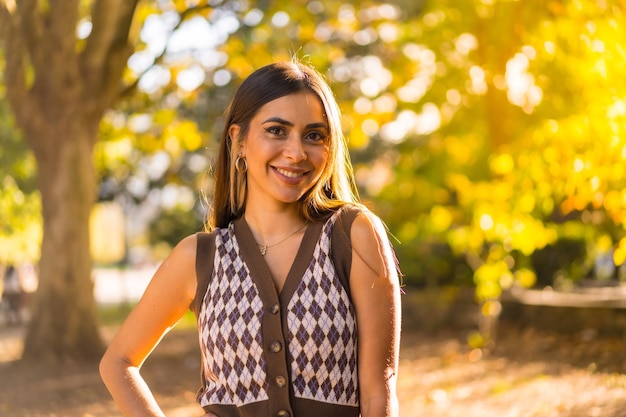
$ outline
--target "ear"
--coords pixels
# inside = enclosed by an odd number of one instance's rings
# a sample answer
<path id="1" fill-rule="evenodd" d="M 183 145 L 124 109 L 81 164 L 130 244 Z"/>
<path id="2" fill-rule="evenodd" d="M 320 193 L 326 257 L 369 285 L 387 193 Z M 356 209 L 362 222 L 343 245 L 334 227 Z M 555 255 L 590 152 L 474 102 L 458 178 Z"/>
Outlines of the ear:
<path id="1" fill-rule="evenodd" d="M 244 140 L 239 135 L 242 128 L 237 124 L 231 124 L 228 130 L 229 137 L 231 138 L 231 142 L 233 146 L 237 146 L 237 150 L 233 149 L 234 153 L 236 150 L 236 154 L 244 154 Z"/>

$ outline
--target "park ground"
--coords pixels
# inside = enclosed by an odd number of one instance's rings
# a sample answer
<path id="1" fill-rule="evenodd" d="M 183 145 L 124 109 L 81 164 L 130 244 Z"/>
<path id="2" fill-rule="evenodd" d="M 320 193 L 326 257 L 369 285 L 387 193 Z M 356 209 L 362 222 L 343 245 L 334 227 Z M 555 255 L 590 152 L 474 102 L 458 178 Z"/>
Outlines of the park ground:
<path id="1" fill-rule="evenodd" d="M 404 300 L 405 319 L 404 323 L 398 387 L 402 417 L 575 417 L 626 417 L 626 338 L 618 335 L 604 336 L 590 329 L 565 334 L 507 320 L 500 322 L 496 346 L 488 355 L 468 346 L 468 336 L 474 330 L 475 306 L 470 302 L 454 301 L 453 313 L 442 313 L 437 297 L 426 297 L 417 290 L 408 290 Z M 78 366 L 67 365 L 45 369 L 19 361 L 22 345 L 23 327 L 0 327 L 0 417 L 115 417 L 120 415 L 99 378 L 97 364 Z M 198 352 L 195 331 L 191 328 L 177 328 L 168 334 L 143 367 L 143 372 L 168 417 L 191 417 L 203 414 L 194 401 L 199 378 Z M 116 329 L 116 325 L 107 325 L 101 330 L 105 339 L 109 341 Z"/>

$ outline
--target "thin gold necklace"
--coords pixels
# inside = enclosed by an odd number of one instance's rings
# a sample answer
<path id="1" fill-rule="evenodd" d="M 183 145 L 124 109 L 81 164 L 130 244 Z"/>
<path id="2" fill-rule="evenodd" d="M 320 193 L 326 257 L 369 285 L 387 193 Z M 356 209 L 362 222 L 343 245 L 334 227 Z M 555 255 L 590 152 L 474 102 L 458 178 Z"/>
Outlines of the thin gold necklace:
<path id="1" fill-rule="evenodd" d="M 303 225 L 293 232 L 278 242 L 271 245 L 263 245 L 257 242 L 258 247 L 259 246 L 262 257 L 263 255 L 264 257 L 268 249 L 276 246 L 282 243 L 303 229 L 309 224 L 306 221 Z"/>

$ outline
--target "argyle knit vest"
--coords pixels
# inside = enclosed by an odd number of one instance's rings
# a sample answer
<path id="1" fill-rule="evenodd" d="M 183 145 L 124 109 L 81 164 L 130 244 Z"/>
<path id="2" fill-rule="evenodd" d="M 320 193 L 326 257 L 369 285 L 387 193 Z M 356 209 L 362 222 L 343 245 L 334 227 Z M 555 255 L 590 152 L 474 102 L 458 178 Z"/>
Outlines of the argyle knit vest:
<path id="1" fill-rule="evenodd" d="M 197 257 L 198 291 L 194 308 L 197 315 L 202 362 L 202 385 L 198 393 L 198 401 L 205 410 L 221 417 L 314 417 L 355 417 L 359 415 L 357 361 L 357 326 L 344 265 L 337 267 L 337 262 L 350 264 L 351 252 L 349 241 L 349 227 L 358 210 L 347 206 L 325 220 L 312 223 L 308 226 L 281 293 L 277 292 L 267 266 L 245 221 L 240 218 L 202 238 L 212 240 L 212 260 L 199 248 Z M 341 240 L 344 244 L 336 244 L 333 240 Z"/>

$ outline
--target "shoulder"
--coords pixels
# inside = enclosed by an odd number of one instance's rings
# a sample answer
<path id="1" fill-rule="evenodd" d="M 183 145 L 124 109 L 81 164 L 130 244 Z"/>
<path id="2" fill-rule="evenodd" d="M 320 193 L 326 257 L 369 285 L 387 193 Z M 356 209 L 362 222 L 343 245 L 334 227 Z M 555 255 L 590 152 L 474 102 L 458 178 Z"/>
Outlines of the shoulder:
<path id="1" fill-rule="evenodd" d="M 183 306 L 187 307 L 195 295 L 196 283 L 195 261 L 196 259 L 196 235 L 191 235 L 182 239 L 171 251 L 158 268 L 144 294 L 143 298 L 157 304 L 168 305 L 168 308 L 177 309 Z"/>
<path id="2" fill-rule="evenodd" d="M 356 217 L 360 214 L 369 210 L 361 204 L 347 203 L 337 208 L 336 208 L 328 213 L 323 217 L 323 222 L 333 221 L 339 224 L 347 231 L 349 231 L 352 224 Z"/>
<path id="3" fill-rule="evenodd" d="M 171 257 L 189 260 L 195 260 L 198 238 L 199 233 L 190 235 L 182 239 L 174 248 L 169 257 Z"/>
<path id="4" fill-rule="evenodd" d="M 188 279 L 190 283 L 195 282 L 195 268 L 197 249 L 197 245 L 198 239 L 196 234 L 192 234 L 182 239 L 172 250 L 163 263 L 162 269 L 164 267 L 179 279 Z"/>
<path id="5" fill-rule="evenodd" d="M 350 231 L 350 235 L 355 262 L 361 263 L 377 275 L 386 275 L 390 273 L 389 269 L 395 261 L 385 226 L 379 217 L 368 209 L 358 209 L 353 220 Z"/>
<path id="6" fill-rule="evenodd" d="M 199 256 L 201 259 L 205 259 L 208 254 L 212 253 L 215 249 L 216 236 L 223 233 L 225 229 L 215 229 L 210 232 L 200 232 L 187 236 L 179 242 L 171 253 L 170 257 L 174 257 L 177 259 L 189 261 L 190 263 L 196 265 Z"/>
<path id="7" fill-rule="evenodd" d="M 353 241 L 353 244 L 358 246 L 360 242 L 364 239 L 366 243 L 383 238 L 386 240 L 386 229 L 379 217 L 367 208 L 361 207 L 349 207 L 346 216 L 352 218 L 351 236 Z"/>
<path id="8" fill-rule="evenodd" d="M 195 234 L 192 234 L 182 239 L 172 250 L 163 263 L 161 268 L 170 273 L 173 278 L 177 281 L 183 280 L 188 283 L 190 287 L 195 285 L 195 269 L 197 246 L 197 238 Z"/>
<path id="9" fill-rule="evenodd" d="M 383 224 L 379 217 L 372 212 L 365 206 L 358 204 L 346 204 L 327 216 L 327 221 L 334 221 L 334 227 L 342 230 L 349 236 L 353 246 L 360 246 L 362 239 L 366 240 L 365 244 L 370 243 L 376 240 L 377 235 L 386 235 L 385 229 Z"/>

